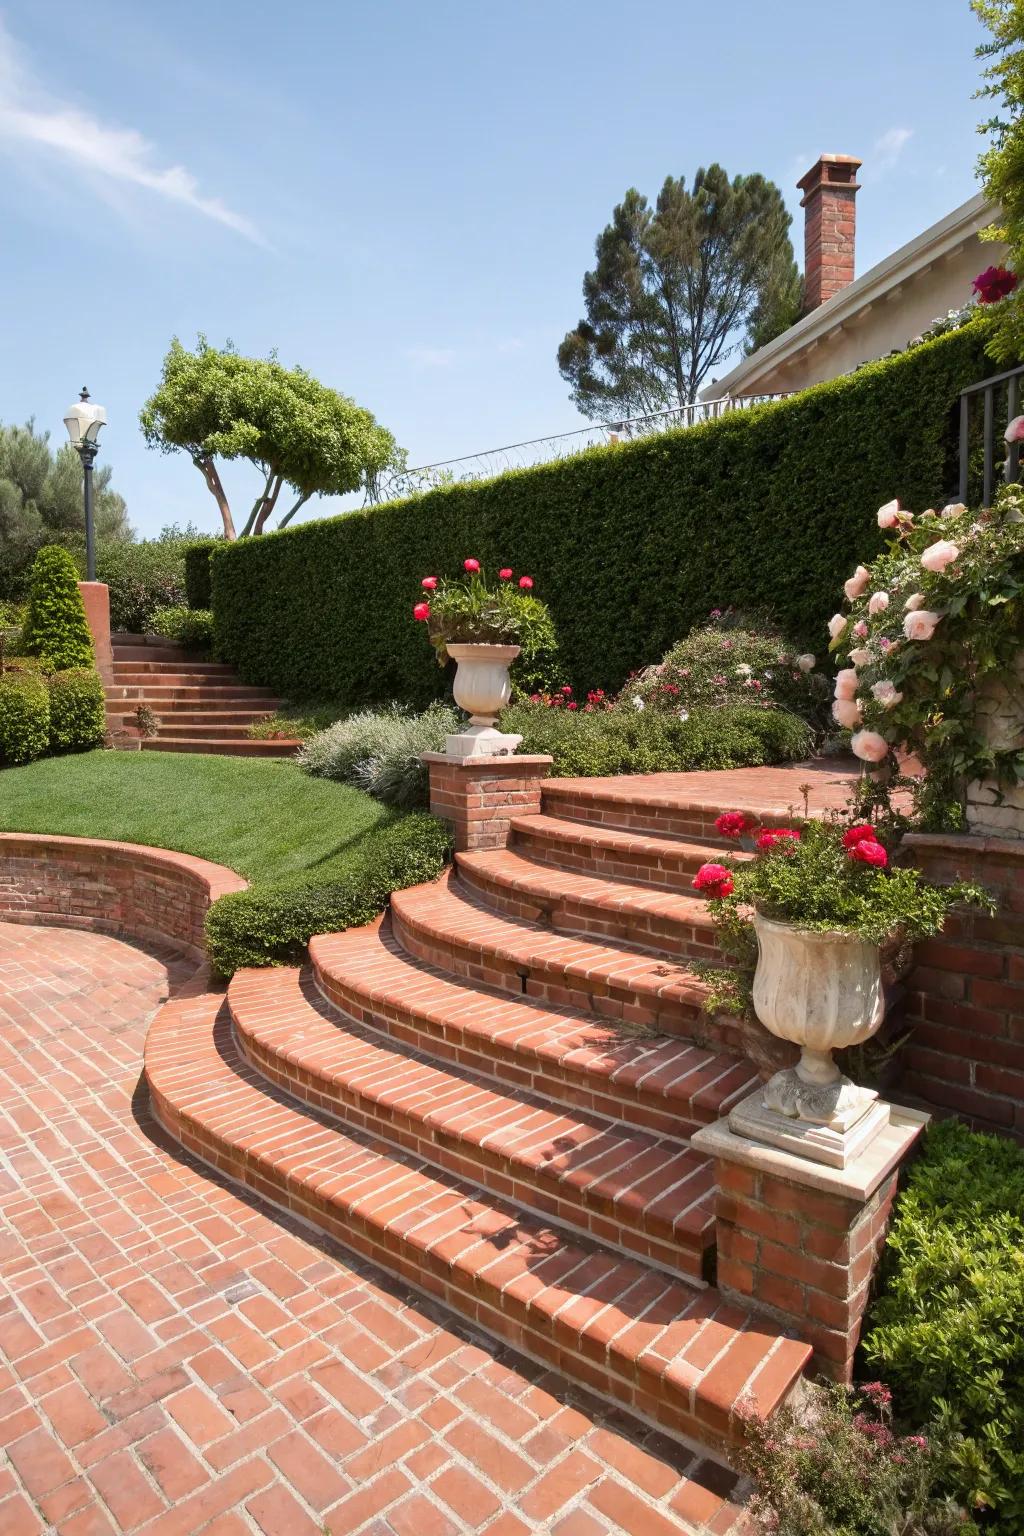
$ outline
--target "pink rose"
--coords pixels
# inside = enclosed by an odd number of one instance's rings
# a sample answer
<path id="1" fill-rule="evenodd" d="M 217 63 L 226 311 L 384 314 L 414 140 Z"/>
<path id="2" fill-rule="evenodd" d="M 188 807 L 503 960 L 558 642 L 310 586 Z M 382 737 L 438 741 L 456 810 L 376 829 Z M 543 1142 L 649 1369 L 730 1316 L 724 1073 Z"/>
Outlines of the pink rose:
<path id="1" fill-rule="evenodd" d="M 436 589 L 438 582 L 436 577 L 432 576 L 424 577 L 421 583 L 422 588 L 429 591 Z"/>
<path id="2" fill-rule="evenodd" d="M 868 665 L 871 659 L 871 653 L 868 649 L 862 648 L 858 648 L 850 651 L 849 656 L 855 667 L 862 667 Z"/>
<path id="3" fill-rule="evenodd" d="M 519 579 L 519 587 L 524 590 L 531 590 L 534 584 L 533 580 L 530 576 L 524 575 Z"/>
<path id="4" fill-rule="evenodd" d="M 467 572 L 472 573 L 480 572 L 480 564 L 478 560 L 471 558 L 464 561 L 464 568 Z"/>
<path id="5" fill-rule="evenodd" d="M 884 591 L 878 591 L 872 595 L 869 601 L 868 608 L 869 614 L 874 615 L 883 612 L 888 609 L 890 601 L 888 593 Z"/>
<path id="6" fill-rule="evenodd" d="M 514 574 L 512 568 L 503 568 L 499 570 L 498 575 L 500 580 L 505 581 L 511 580 Z"/>
<path id="7" fill-rule="evenodd" d="M 894 499 L 880 508 L 877 514 L 877 522 L 880 529 L 887 529 L 897 526 L 900 522 L 900 509 L 898 499 Z"/>
<path id="8" fill-rule="evenodd" d="M 852 602 L 862 595 L 870 581 L 870 572 L 862 565 L 858 565 L 853 576 L 844 583 L 844 591 L 848 600 Z"/>
<path id="9" fill-rule="evenodd" d="M 1013 418 L 1008 424 L 1004 436 L 1005 441 L 1009 444 L 1015 442 L 1024 441 L 1024 415 L 1020 415 Z"/>
<path id="10" fill-rule="evenodd" d="M 832 706 L 832 716 L 840 726 L 846 729 L 853 729 L 861 722 L 861 707 L 854 699 L 836 699 Z"/>
<path id="11" fill-rule="evenodd" d="M 957 545 L 947 540 L 940 540 L 925 549 L 920 558 L 920 563 L 923 568 L 933 573 L 942 573 L 953 562 L 958 558 L 960 551 Z"/>
<path id="12" fill-rule="evenodd" d="M 914 641 L 926 641 L 931 639 L 940 620 L 942 615 L 933 611 L 923 609 L 910 612 L 905 618 L 903 628 L 906 639 Z"/>
<path id="13" fill-rule="evenodd" d="M 429 603 L 425 602 L 420 602 L 413 607 L 413 616 L 416 621 L 426 621 L 430 619 L 431 609 Z"/>
<path id="14" fill-rule="evenodd" d="M 853 627 L 853 634 L 857 637 L 862 639 L 867 637 L 869 632 L 868 626 L 864 620 L 859 620 Z"/>
<path id="15" fill-rule="evenodd" d="M 917 592 L 908 597 L 903 606 L 905 612 L 912 612 L 920 609 L 925 606 L 926 600 L 924 594 Z"/>
<path id="16" fill-rule="evenodd" d="M 835 679 L 835 697 L 841 699 L 851 699 L 855 697 L 858 685 L 858 676 L 855 668 L 847 668 L 839 671 Z"/>
<path id="17" fill-rule="evenodd" d="M 880 763 L 887 757 L 889 750 L 889 744 L 883 736 L 876 732 L 868 730 L 861 730 L 854 735 L 851 741 L 851 748 L 855 755 L 863 761 L 874 763 Z"/>
<path id="18" fill-rule="evenodd" d="M 871 691 L 876 701 L 886 708 L 893 708 L 902 701 L 903 696 L 891 681 L 883 680 L 872 685 Z"/>
<path id="19" fill-rule="evenodd" d="M 828 624 L 828 628 L 830 636 L 834 641 L 837 637 L 842 634 L 846 627 L 847 623 L 847 619 L 841 614 L 838 613 L 833 615 Z"/>

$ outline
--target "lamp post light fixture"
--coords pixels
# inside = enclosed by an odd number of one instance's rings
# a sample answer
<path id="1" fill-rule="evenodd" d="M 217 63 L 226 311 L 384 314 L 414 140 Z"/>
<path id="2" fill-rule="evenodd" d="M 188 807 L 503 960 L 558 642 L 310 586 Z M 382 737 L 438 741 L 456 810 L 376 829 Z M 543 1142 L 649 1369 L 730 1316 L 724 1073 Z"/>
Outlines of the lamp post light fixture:
<path id="1" fill-rule="evenodd" d="M 95 541 L 93 507 L 93 466 L 98 450 L 98 439 L 100 430 L 107 420 L 104 407 L 90 403 L 88 388 L 82 388 L 79 399 L 65 412 L 64 421 L 71 443 L 82 460 L 87 564 L 87 581 L 95 581 Z"/>

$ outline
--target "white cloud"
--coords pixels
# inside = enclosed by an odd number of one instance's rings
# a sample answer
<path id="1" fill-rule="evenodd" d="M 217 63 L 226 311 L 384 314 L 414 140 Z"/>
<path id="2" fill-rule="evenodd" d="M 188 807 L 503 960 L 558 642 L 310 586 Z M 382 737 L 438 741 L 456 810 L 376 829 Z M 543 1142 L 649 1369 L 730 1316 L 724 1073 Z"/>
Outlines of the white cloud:
<path id="1" fill-rule="evenodd" d="M 159 166 L 154 146 L 135 130 L 108 125 L 89 113 L 48 97 L 24 64 L 0 18 L 0 143 L 31 145 L 51 153 L 79 170 L 94 174 L 101 179 L 141 187 L 227 227 L 256 244 L 266 244 L 256 225 L 215 197 L 202 194 L 195 176 L 181 165 Z"/>
<path id="2" fill-rule="evenodd" d="M 881 135 L 874 143 L 872 153 L 874 170 L 886 170 L 892 168 L 897 162 L 913 135 L 913 130 L 905 127 L 894 126 Z"/>

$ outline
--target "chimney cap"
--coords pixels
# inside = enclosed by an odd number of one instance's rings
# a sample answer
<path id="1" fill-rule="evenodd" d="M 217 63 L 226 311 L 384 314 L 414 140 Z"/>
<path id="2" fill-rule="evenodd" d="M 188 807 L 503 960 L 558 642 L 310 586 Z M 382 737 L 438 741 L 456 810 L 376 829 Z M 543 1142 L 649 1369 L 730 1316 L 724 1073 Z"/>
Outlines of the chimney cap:
<path id="1" fill-rule="evenodd" d="M 856 156 L 838 154 L 822 154 L 814 164 L 796 184 L 805 194 L 800 206 L 805 206 L 810 197 L 823 186 L 831 186 L 855 192 L 861 187 L 855 176 L 863 162 Z"/>

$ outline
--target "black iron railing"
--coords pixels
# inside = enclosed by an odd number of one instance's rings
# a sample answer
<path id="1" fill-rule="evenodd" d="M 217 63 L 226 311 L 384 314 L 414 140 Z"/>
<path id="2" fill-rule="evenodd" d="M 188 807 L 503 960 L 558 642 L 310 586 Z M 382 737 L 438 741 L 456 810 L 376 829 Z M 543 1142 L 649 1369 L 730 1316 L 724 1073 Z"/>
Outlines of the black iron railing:
<path id="1" fill-rule="evenodd" d="M 959 498 L 963 503 L 968 500 L 971 441 L 971 402 L 977 395 L 982 397 L 983 433 L 982 506 L 990 506 L 994 492 L 998 453 L 1006 453 L 1000 467 L 1004 481 L 1011 483 L 1020 480 L 1020 442 L 1014 442 L 1007 445 L 1004 438 L 1005 426 L 1018 415 L 1024 378 L 1024 365 L 969 386 L 960 394 L 959 450 Z M 1005 399 L 1005 419 L 996 401 Z"/>

